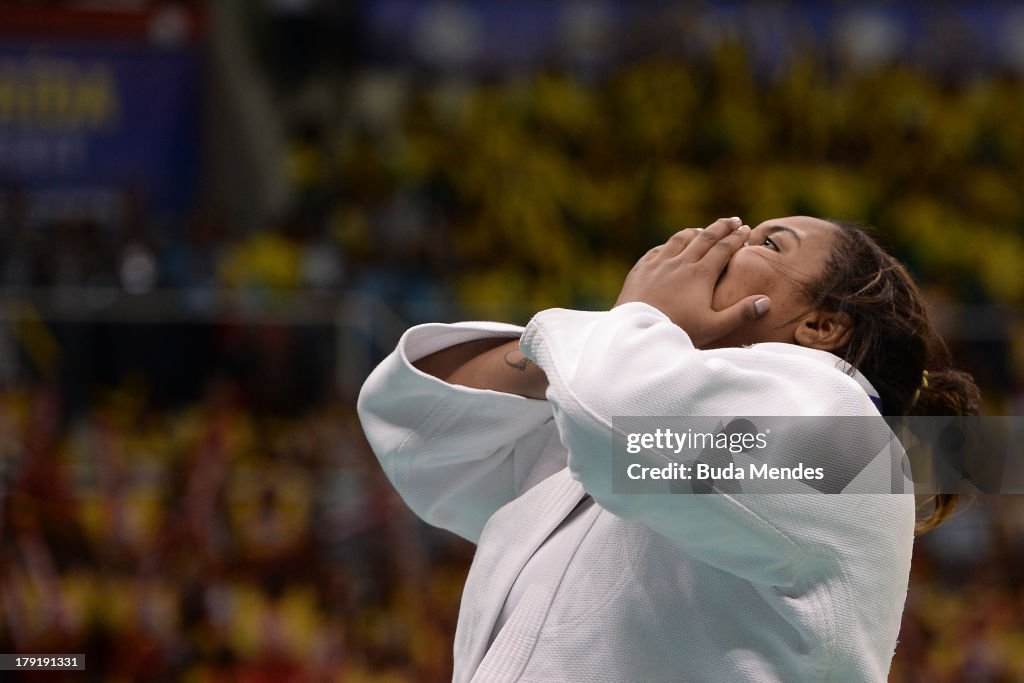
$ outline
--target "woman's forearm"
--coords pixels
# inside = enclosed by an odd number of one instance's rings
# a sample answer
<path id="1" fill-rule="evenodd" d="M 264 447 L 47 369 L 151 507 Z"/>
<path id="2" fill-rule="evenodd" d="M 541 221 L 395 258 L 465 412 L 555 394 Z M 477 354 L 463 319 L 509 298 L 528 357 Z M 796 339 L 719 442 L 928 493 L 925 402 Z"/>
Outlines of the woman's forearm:
<path id="1" fill-rule="evenodd" d="M 485 389 L 520 395 L 529 398 L 543 399 L 548 385 L 547 378 L 542 370 L 519 351 L 519 339 L 496 339 L 491 338 L 471 341 L 444 349 L 414 362 L 414 367 L 448 383 L 479 389 Z"/>

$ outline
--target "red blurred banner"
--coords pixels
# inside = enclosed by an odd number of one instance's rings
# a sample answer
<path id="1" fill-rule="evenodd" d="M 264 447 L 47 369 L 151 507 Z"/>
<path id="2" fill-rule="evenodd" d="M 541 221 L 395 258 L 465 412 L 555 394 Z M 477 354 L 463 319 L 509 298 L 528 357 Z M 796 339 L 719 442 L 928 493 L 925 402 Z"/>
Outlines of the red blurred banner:
<path id="1" fill-rule="evenodd" d="M 0 40 L 9 39 L 28 40 L 65 39 L 107 41 L 112 40 L 131 42 L 172 42 L 176 44 L 195 41 L 203 35 L 206 14 L 197 5 L 182 3 L 155 3 L 144 7 L 129 9 L 103 9 L 62 6 L 58 4 L 47 6 L 28 6 L 0 4 Z"/>

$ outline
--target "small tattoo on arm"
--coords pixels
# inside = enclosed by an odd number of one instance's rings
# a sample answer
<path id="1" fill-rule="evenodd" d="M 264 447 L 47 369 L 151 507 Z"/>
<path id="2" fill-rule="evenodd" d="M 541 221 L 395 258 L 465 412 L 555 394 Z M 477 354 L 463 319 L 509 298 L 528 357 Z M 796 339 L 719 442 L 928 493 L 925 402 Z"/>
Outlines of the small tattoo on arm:
<path id="1" fill-rule="evenodd" d="M 526 367 L 531 363 L 530 359 L 524 356 L 520 360 L 513 362 L 509 356 L 514 353 L 520 353 L 516 350 L 512 349 L 505 354 L 504 359 L 507 365 L 520 371 L 525 371 Z"/>

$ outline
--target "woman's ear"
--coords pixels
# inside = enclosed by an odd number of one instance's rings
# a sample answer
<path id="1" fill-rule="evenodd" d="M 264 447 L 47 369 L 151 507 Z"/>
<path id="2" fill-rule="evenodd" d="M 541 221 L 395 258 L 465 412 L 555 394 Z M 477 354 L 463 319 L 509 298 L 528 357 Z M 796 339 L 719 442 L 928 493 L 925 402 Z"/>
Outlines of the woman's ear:
<path id="1" fill-rule="evenodd" d="M 853 330 L 852 320 L 848 314 L 839 312 L 814 311 L 801 319 L 794 331 L 795 343 L 802 346 L 828 351 L 842 347 L 848 342 Z"/>

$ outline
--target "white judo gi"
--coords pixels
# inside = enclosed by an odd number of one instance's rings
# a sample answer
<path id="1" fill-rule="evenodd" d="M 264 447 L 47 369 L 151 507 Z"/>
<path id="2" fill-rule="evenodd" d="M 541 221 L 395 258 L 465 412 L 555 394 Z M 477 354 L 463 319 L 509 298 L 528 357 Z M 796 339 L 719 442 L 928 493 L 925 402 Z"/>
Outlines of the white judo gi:
<path id="1" fill-rule="evenodd" d="M 411 328 L 364 384 L 357 407 L 369 441 L 400 495 L 420 517 L 479 545 L 464 591 L 455 641 L 454 681 L 606 681 L 610 683 L 710 681 L 885 681 L 894 651 L 907 590 L 913 539 L 913 495 L 621 494 L 610 485 L 612 416 L 711 415 L 878 416 L 863 376 L 844 374 L 842 360 L 826 352 L 778 343 L 704 351 L 695 349 L 686 333 L 653 307 L 633 302 L 606 312 L 544 310 L 524 328 L 496 323 L 427 324 Z M 415 369 L 410 363 L 448 346 L 483 337 L 520 337 L 522 351 L 545 371 L 550 384 L 546 401 L 450 385 Z M 811 455 L 817 466 L 860 455 L 858 441 Z"/>

